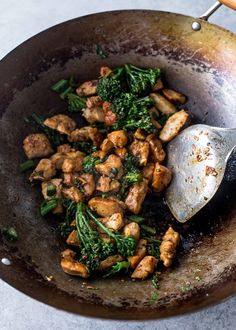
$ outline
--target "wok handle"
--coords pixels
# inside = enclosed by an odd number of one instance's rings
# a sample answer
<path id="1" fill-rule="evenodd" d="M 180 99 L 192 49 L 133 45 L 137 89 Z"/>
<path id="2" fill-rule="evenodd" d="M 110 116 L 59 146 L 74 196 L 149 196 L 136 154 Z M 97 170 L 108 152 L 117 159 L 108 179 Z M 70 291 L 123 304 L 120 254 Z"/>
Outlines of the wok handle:
<path id="1" fill-rule="evenodd" d="M 236 10 L 236 0 L 220 0 L 220 2 L 228 7 L 230 7 L 232 9 Z"/>

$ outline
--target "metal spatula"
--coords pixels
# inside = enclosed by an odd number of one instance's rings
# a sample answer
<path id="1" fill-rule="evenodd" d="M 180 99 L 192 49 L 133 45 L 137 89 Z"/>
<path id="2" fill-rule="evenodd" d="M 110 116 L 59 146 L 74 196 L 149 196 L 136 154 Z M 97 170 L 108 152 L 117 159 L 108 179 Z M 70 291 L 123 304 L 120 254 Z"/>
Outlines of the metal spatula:
<path id="1" fill-rule="evenodd" d="M 172 213 L 177 220 L 183 223 L 190 219 L 194 215 L 207 204 L 214 195 L 219 187 L 224 176 L 225 171 L 228 158 L 236 145 L 236 128 L 232 129 L 217 128 L 199 124 L 188 127 L 184 131 L 168 144 L 167 150 L 168 154 L 168 158 L 167 167 L 172 169 L 173 173 L 173 178 L 171 183 L 166 192 L 166 201 Z"/>

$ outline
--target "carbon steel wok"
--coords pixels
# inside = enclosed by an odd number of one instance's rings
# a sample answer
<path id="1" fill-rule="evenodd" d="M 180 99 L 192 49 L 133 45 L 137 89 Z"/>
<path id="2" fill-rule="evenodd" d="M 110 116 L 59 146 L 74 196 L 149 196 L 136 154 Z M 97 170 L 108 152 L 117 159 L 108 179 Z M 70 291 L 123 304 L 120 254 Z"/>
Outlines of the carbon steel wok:
<path id="1" fill-rule="evenodd" d="M 236 36 L 225 30 L 206 22 L 202 22 L 202 29 L 196 32 L 191 29 L 193 18 L 175 14 L 153 11 L 118 11 L 87 16 L 58 25 L 39 34 L 17 48 L 0 62 L 0 197 L 0 226 L 15 226 L 19 235 L 18 244 L 8 244 L 1 239 L 0 244 L 0 258 L 7 257 L 13 261 L 11 266 L 0 264 L 0 275 L 2 279 L 21 291 L 38 300 L 67 311 L 93 316 L 112 318 L 141 319 L 162 317 L 187 312 L 216 302 L 236 292 L 236 214 L 235 191 L 236 181 L 235 158 L 231 157 L 224 182 L 213 201 L 187 225 L 176 224 L 164 203 L 153 199 L 147 201 L 144 206 L 147 215 L 154 220 L 162 232 L 170 223 L 182 233 L 182 243 L 177 260 L 172 268 L 161 275 L 158 300 L 150 306 L 149 301 L 153 291 L 150 281 L 134 282 L 125 278 L 123 282 L 119 278 L 90 280 L 85 283 L 98 289 L 92 290 L 81 284 L 85 281 L 63 274 L 58 262 L 62 247 L 54 232 L 54 218 L 42 219 L 37 212 L 41 198 L 39 189 L 30 186 L 23 174 L 19 170 L 19 164 L 23 161 L 22 140 L 33 128 L 23 120 L 33 112 L 41 114 L 58 113 L 64 109 L 64 104 L 51 92 L 49 87 L 60 78 L 75 75 L 82 81 L 95 77 L 101 65 L 116 66 L 129 62 L 142 66 L 158 66 L 162 68 L 168 85 L 186 94 L 189 99 L 187 107 L 194 116 L 195 121 L 221 127 L 236 127 Z M 95 53 L 96 44 L 101 45 L 108 55 L 108 59 L 102 59 Z M 44 277 L 52 274 L 55 280 L 48 282 Z"/>

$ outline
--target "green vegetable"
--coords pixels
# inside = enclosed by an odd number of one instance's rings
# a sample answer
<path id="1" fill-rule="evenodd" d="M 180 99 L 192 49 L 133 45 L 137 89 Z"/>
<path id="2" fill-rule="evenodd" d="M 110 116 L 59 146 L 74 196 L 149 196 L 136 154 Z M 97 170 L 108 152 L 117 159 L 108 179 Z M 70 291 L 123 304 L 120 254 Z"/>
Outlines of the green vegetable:
<path id="1" fill-rule="evenodd" d="M 148 226 L 144 224 L 141 224 L 141 229 L 142 229 L 149 234 L 154 235 L 156 235 L 156 228 Z"/>
<path id="2" fill-rule="evenodd" d="M 61 93 L 67 89 L 68 87 L 68 80 L 62 79 L 60 80 L 52 86 L 51 87 L 52 90 L 60 94 Z"/>
<path id="3" fill-rule="evenodd" d="M 124 70 L 124 68 L 118 68 L 114 70 L 113 70 L 108 77 L 101 77 L 98 81 L 97 89 L 97 93 L 100 97 L 102 100 L 110 102 L 122 92 L 122 78 Z"/>
<path id="4" fill-rule="evenodd" d="M 129 87 L 131 93 L 142 96 L 150 93 L 157 80 L 160 76 L 160 69 L 158 68 L 153 69 L 151 68 L 146 69 L 142 69 L 130 64 L 126 64 L 125 66 L 126 76 Z"/>
<path id="5" fill-rule="evenodd" d="M 49 183 L 47 187 L 47 196 L 51 196 L 55 195 L 56 191 L 56 187 L 53 183 Z"/>
<path id="6" fill-rule="evenodd" d="M 102 48 L 98 43 L 96 46 L 96 53 L 99 57 L 100 56 L 101 59 L 104 59 L 108 57 L 104 50 Z"/>
<path id="7" fill-rule="evenodd" d="M 42 202 L 40 208 L 40 213 L 43 217 L 44 216 L 50 212 L 57 207 L 57 200 L 61 200 L 61 198 L 49 198 L 51 199 L 47 199 Z"/>
<path id="8" fill-rule="evenodd" d="M 136 215 L 133 215 L 126 217 L 133 222 L 135 222 L 139 224 L 143 224 L 141 223 L 145 222 L 145 218 L 141 217 L 143 216 Z"/>
<path id="9" fill-rule="evenodd" d="M 1 233 L 8 241 L 13 242 L 17 241 L 18 237 L 18 235 L 15 228 L 11 227 L 7 228 L 3 228 L 1 231 Z"/>
<path id="10" fill-rule="evenodd" d="M 123 180 L 125 180 L 126 181 L 128 185 L 133 185 L 131 184 L 139 183 L 142 179 L 142 175 L 140 171 L 138 170 L 134 170 L 131 172 L 129 172 L 124 175 Z"/>
<path id="11" fill-rule="evenodd" d="M 154 304 L 157 300 L 159 296 L 157 292 L 153 292 L 155 293 L 152 293 L 151 297 L 148 302 L 149 306 L 150 305 Z"/>
<path id="12" fill-rule="evenodd" d="M 34 161 L 32 160 L 28 160 L 20 164 L 20 167 L 21 171 L 25 171 L 30 169 L 34 167 L 35 165 Z"/>
<path id="13" fill-rule="evenodd" d="M 80 251 L 81 257 L 80 261 L 86 265 L 90 271 L 97 270 L 101 261 L 105 259 L 110 255 L 114 254 L 114 247 L 112 244 L 104 243 L 99 236 L 98 232 L 92 229 L 89 222 L 91 217 L 86 206 L 82 203 L 78 203 L 75 217 L 76 219 L 76 225 L 78 238 L 80 242 Z"/>
<path id="14" fill-rule="evenodd" d="M 77 203 L 71 200 L 61 198 L 63 206 L 65 209 L 66 210 L 65 215 L 64 221 L 60 223 L 57 229 L 57 231 L 62 238 L 66 239 L 71 232 L 74 228 L 72 228 L 71 223 L 75 218 L 75 215 L 77 207 Z"/>
<path id="15" fill-rule="evenodd" d="M 94 173 L 95 171 L 95 166 L 98 164 L 102 163 L 104 161 L 98 157 L 95 157 L 91 155 L 89 155 L 84 158 L 82 166 L 83 166 L 83 171 L 87 173 Z"/>
<path id="16" fill-rule="evenodd" d="M 152 280 L 151 278 L 152 287 L 158 290 L 159 288 L 160 290 L 160 286 L 157 275 L 155 275 L 157 274 L 153 275 Z"/>
<path id="17" fill-rule="evenodd" d="M 107 235 L 115 240 L 116 245 L 118 253 L 125 257 L 134 255 L 136 247 L 136 243 L 135 239 L 129 236 L 124 236 L 118 233 L 113 232 L 100 222 L 98 219 L 90 209 L 88 209 L 87 212 L 98 227 L 100 227 Z"/>
<path id="18" fill-rule="evenodd" d="M 116 274 L 121 272 L 122 271 L 128 272 L 127 271 L 129 270 L 130 264 L 128 261 L 120 261 L 122 262 L 118 262 L 112 266 L 109 270 L 103 277 L 105 278 Z"/>
<path id="19" fill-rule="evenodd" d="M 47 136 L 53 147 L 56 147 L 66 142 L 66 136 L 67 135 L 58 133 L 57 131 L 48 127 L 43 123 L 44 121 L 42 118 L 33 113 L 31 117 L 32 117 L 33 121 L 37 124 L 38 128 Z"/>
<path id="20" fill-rule="evenodd" d="M 67 95 L 68 107 L 68 111 L 73 112 L 77 112 L 85 108 L 86 106 L 86 98 L 81 97 L 74 93 L 68 93 Z"/>
<path id="21" fill-rule="evenodd" d="M 148 238 L 147 237 L 148 242 L 147 247 L 147 254 L 151 256 L 153 256 L 158 259 L 160 258 L 160 247 L 161 241 L 159 240 Z"/>
<path id="22" fill-rule="evenodd" d="M 73 142 L 72 144 L 72 148 L 76 149 L 77 150 L 81 151 L 87 154 L 90 154 L 98 150 L 98 147 L 94 146 L 92 142 L 93 141 L 79 141 L 77 142 Z"/>

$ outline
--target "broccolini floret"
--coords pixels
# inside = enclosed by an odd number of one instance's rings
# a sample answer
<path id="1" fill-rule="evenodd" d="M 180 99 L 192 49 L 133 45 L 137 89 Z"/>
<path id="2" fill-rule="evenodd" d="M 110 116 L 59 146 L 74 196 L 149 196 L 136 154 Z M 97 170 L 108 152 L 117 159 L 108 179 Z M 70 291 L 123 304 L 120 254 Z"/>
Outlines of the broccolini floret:
<path id="1" fill-rule="evenodd" d="M 110 73 L 108 77 L 101 77 L 98 81 L 97 89 L 97 93 L 103 101 L 113 102 L 114 98 L 121 94 L 122 90 L 122 77 L 124 69 L 125 68 L 119 68 L 114 70 Z"/>
<path id="2" fill-rule="evenodd" d="M 83 166 L 83 171 L 87 173 L 94 173 L 95 171 L 95 166 L 98 164 L 102 163 L 103 160 L 98 157 L 95 157 L 91 155 L 89 155 L 84 158 L 82 166 Z"/>

